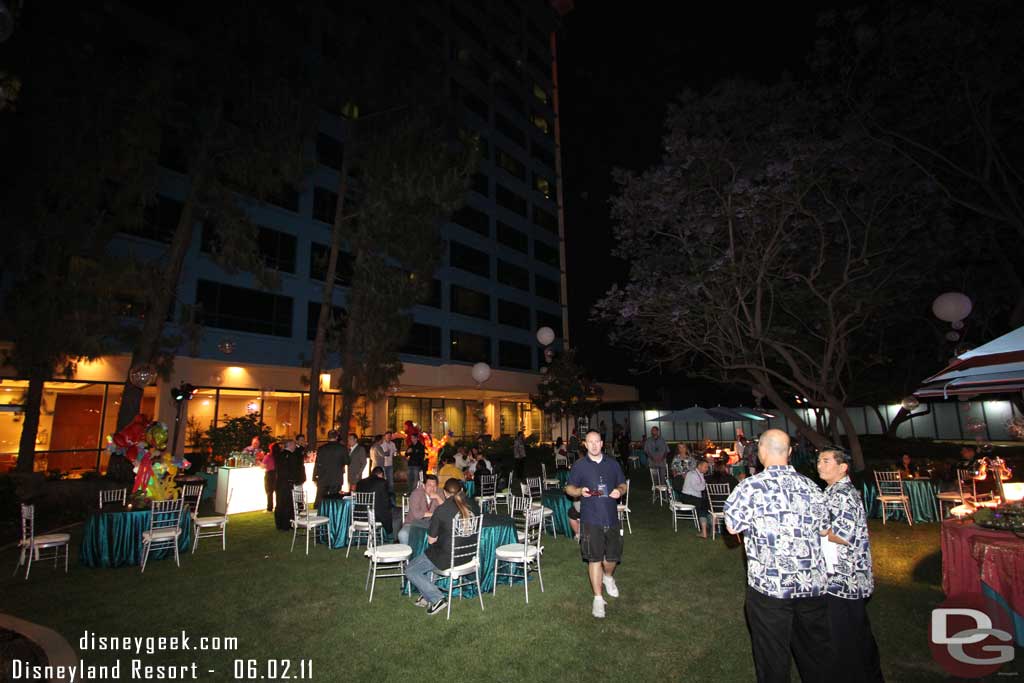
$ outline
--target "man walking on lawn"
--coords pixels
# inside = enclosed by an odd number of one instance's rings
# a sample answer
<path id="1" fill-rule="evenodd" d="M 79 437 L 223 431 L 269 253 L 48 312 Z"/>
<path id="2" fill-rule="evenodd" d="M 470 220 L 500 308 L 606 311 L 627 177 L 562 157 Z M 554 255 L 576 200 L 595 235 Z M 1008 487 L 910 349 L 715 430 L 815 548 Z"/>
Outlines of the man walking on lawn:
<path id="1" fill-rule="evenodd" d="M 602 588 L 612 597 L 619 597 L 619 592 L 613 574 L 622 557 L 623 538 L 617 510 L 618 501 L 625 494 L 626 485 L 622 469 L 614 459 L 604 457 L 602 453 L 603 441 L 598 430 L 589 430 L 585 436 L 586 457 L 580 459 L 573 465 L 565 491 L 570 497 L 581 498 L 581 537 L 580 546 L 582 558 L 588 565 L 588 572 L 593 594 L 592 614 L 596 618 L 605 618 L 605 604 Z"/>

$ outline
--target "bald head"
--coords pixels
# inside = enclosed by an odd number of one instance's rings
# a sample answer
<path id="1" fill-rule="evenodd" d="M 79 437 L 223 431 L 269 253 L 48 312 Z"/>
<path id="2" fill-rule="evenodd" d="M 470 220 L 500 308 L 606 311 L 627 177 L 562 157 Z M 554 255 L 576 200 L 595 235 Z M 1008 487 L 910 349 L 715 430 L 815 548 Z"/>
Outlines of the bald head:
<path id="1" fill-rule="evenodd" d="M 774 465 L 787 465 L 791 449 L 789 436 L 786 432 L 776 429 L 769 429 L 762 434 L 758 441 L 758 453 L 760 462 L 766 467 Z"/>

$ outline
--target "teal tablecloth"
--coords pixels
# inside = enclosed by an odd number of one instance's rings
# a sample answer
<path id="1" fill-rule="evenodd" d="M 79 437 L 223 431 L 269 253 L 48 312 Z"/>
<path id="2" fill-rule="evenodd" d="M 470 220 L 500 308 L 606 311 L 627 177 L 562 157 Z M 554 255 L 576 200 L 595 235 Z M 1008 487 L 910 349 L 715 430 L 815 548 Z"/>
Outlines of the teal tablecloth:
<path id="1" fill-rule="evenodd" d="M 319 515 L 328 517 L 331 539 L 331 549 L 342 549 L 346 547 L 348 540 L 348 531 L 351 513 L 351 497 L 347 496 L 343 498 L 330 498 L 326 497 L 321 500 L 318 510 Z"/>
<path id="2" fill-rule="evenodd" d="M 903 481 L 905 492 L 909 499 L 911 513 L 914 522 L 940 522 L 936 510 L 936 495 L 940 489 L 937 483 L 929 479 L 912 479 Z M 877 485 L 873 482 L 863 484 L 862 491 L 865 508 L 869 517 L 881 518 L 881 507 L 877 498 Z M 902 519 L 904 514 L 891 508 L 887 513 L 888 518 Z"/>
<path id="3" fill-rule="evenodd" d="M 556 529 L 559 534 L 563 534 L 567 538 L 572 538 L 573 534 L 569 524 L 568 511 L 572 504 L 572 500 L 561 491 L 548 491 L 543 494 L 542 502 L 545 507 L 552 509 Z"/>
<path id="4" fill-rule="evenodd" d="M 556 471 L 556 477 L 560 483 L 562 487 L 566 486 L 568 482 L 570 471 L 565 469 L 560 469 Z"/>
<path id="5" fill-rule="evenodd" d="M 470 480 L 468 481 L 464 481 L 464 491 L 467 499 L 471 501 L 475 496 L 475 481 Z"/>
<path id="6" fill-rule="evenodd" d="M 517 543 L 516 530 L 512 518 L 504 515 L 485 514 L 479 547 L 480 573 L 481 588 L 485 593 L 493 590 L 495 553 L 498 546 Z M 423 554 L 428 546 L 427 537 L 427 529 L 417 526 L 410 526 L 409 543 L 413 550 L 413 558 Z M 467 587 L 461 597 L 476 597 L 475 587 Z M 446 590 L 447 584 L 443 579 L 438 581 L 438 585 Z M 452 594 L 459 594 L 458 590 Z"/>
<path id="7" fill-rule="evenodd" d="M 204 479 L 205 483 L 202 493 L 202 500 L 212 500 L 215 496 L 217 488 L 218 475 L 204 472 L 199 472 L 198 474 Z"/>
<path id="8" fill-rule="evenodd" d="M 79 561 L 82 566 L 96 568 L 107 568 L 142 565 L 142 534 L 150 528 L 150 510 L 115 510 L 108 506 L 104 510 L 91 513 L 84 525 Z M 179 552 L 186 552 L 191 544 L 191 521 L 188 505 L 185 504 L 181 519 L 182 533 L 179 537 Z M 151 551 L 149 560 L 173 557 L 173 551 L 169 549 Z"/>

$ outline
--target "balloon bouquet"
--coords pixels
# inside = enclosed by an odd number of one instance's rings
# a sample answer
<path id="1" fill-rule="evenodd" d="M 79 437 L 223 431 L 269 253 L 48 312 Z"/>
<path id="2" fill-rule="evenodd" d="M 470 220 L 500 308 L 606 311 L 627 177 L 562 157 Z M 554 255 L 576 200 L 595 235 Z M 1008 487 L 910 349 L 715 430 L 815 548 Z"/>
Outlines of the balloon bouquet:
<path id="1" fill-rule="evenodd" d="M 115 434 L 107 436 L 107 450 L 112 454 L 118 454 L 124 457 L 131 463 L 136 474 L 132 488 L 133 495 L 143 493 L 146 498 L 153 500 L 177 499 L 179 493 L 173 479 L 180 467 L 186 468 L 191 464 L 183 458 L 176 458 L 170 453 L 165 451 L 168 440 L 168 428 L 164 422 L 150 421 L 145 415 L 139 414 L 126 426 Z"/>

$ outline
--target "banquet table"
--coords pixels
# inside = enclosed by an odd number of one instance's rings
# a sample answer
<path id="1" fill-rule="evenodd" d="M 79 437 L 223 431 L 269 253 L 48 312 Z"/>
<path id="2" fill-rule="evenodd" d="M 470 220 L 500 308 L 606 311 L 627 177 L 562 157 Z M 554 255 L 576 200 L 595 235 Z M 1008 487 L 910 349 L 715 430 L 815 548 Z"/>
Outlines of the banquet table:
<path id="1" fill-rule="evenodd" d="M 569 474 L 569 470 L 565 469 L 557 469 L 556 472 L 556 477 L 562 487 L 566 486 L 568 482 Z"/>
<path id="2" fill-rule="evenodd" d="M 485 593 L 493 590 L 495 554 L 497 548 L 502 545 L 517 543 L 516 529 L 512 518 L 506 515 L 485 514 L 482 528 L 479 548 L 480 578 L 481 588 Z M 419 526 L 410 526 L 409 544 L 413 550 L 413 558 L 417 557 L 425 552 L 428 546 L 427 529 Z M 476 597 L 475 586 L 466 588 L 461 597 Z M 447 587 L 445 580 L 440 580 L 437 585 Z M 452 595 L 460 594 L 457 589 Z"/>
<path id="3" fill-rule="evenodd" d="M 109 568 L 142 565 L 142 533 L 150 529 L 150 509 L 130 509 L 108 504 L 103 509 L 92 512 L 85 521 L 79 559 L 80 566 L 96 568 Z M 187 552 L 191 543 L 191 522 L 189 506 L 184 505 L 180 522 L 182 532 L 178 541 L 179 552 Z M 169 549 L 151 551 L 149 560 L 173 557 L 173 551 Z"/>
<path id="4" fill-rule="evenodd" d="M 1005 618 L 1004 627 L 1013 626 L 1017 646 L 1024 646 L 1024 540 L 1010 532 L 979 527 L 973 523 L 950 519 L 941 524 L 942 572 L 942 587 L 947 597 L 982 594 L 995 608 L 993 618 L 1001 613 Z"/>
<path id="5" fill-rule="evenodd" d="M 472 480 L 464 481 L 464 491 L 467 498 L 471 501 L 475 496 L 475 482 Z"/>
<path id="6" fill-rule="evenodd" d="M 573 534 L 569 524 L 568 511 L 572 504 L 572 500 L 562 491 L 548 491 L 543 494 L 542 500 L 544 506 L 552 510 L 556 529 L 559 534 L 563 534 L 567 538 L 572 538 Z"/>
<path id="7" fill-rule="evenodd" d="M 348 530 L 351 514 L 351 496 L 340 497 L 328 496 L 321 499 L 318 509 L 318 514 L 329 518 L 329 524 L 331 539 L 331 549 L 342 549 L 346 547 L 348 540 Z M 324 527 L 318 527 L 317 533 L 324 533 L 319 530 Z"/>
<path id="8" fill-rule="evenodd" d="M 909 499 L 911 513 L 914 522 L 936 522 L 940 520 L 936 506 L 936 495 L 940 490 L 938 483 L 930 479 L 904 479 L 903 483 L 905 492 Z M 878 493 L 876 483 L 870 482 L 863 485 L 862 494 L 868 517 L 881 518 L 881 507 L 877 498 Z M 888 519 L 902 519 L 904 514 L 900 511 L 893 511 L 891 507 L 887 514 Z"/>

